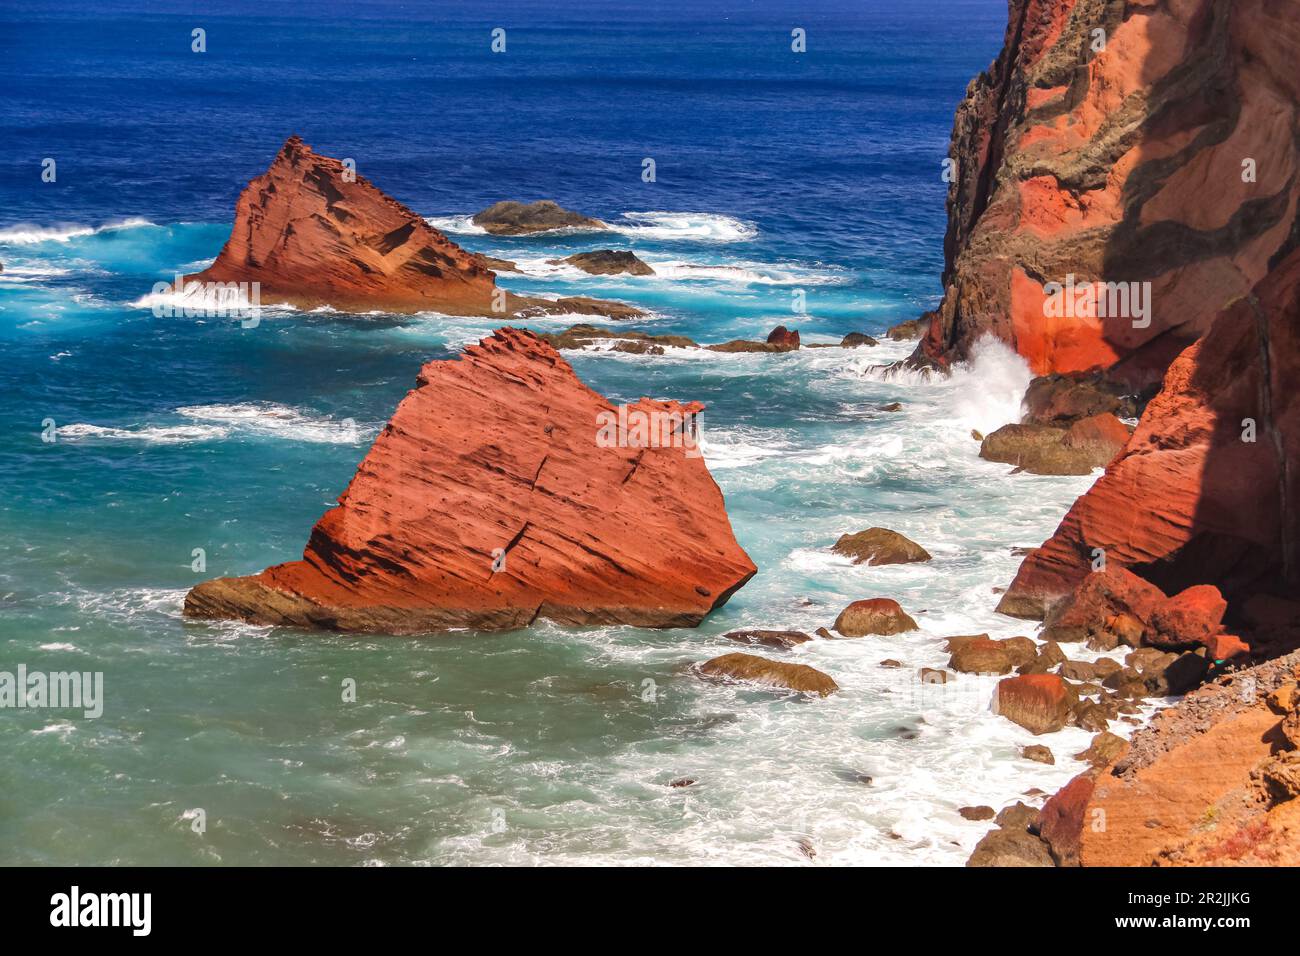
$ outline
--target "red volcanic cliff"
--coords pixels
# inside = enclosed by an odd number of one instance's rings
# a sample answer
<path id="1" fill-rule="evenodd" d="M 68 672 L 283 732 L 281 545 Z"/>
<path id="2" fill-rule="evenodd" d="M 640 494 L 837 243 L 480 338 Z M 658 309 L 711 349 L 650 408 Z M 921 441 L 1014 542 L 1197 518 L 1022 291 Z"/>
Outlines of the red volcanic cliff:
<path id="1" fill-rule="evenodd" d="M 302 560 L 275 566 L 255 576 L 207 581 L 185 598 L 186 616 L 406 634 L 459 627 L 498 629 L 524 626 L 540 617 L 573 624 L 627 624 L 659 627 L 696 625 L 757 571 L 733 536 L 722 496 L 686 430 L 702 406 L 642 399 L 627 410 L 620 444 L 617 409 L 584 385 L 554 349 L 530 333 L 506 327 L 454 360 L 428 362 L 361 464 L 346 491 L 314 527 Z M 649 419 L 656 429 L 653 441 L 637 428 Z"/>
<path id="2" fill-rule="evenodd" d="M 1075 503 L 1051 539 L 1027 557 L 998 609 L 1020 616 L 1038 617 L 1088 573 L 1094 549 L 1104 549 L 1107 562 L 1126 566 L 1171 593 L 1200 582 L 1215 583 L 1233 603 L 1260 592 L 1294 596 L 1300 584 L 1300 404 L 1294 386 L 1300 379 L 1300 249 L 1294 250 L 1252 292 L 1227 308 L 1215 321 L 1208 335 L 1185 351 L 1169 368 L 1162 391 L 1148 406 L 1130 442 L 1094 486 Z"/>
<path id="3" fill-rule="evenodd" d="M 951 151 L 956 176 L 949 189 L 943 302 L 913 360 L 943 365 L 966 356 L 975 339 L 991 332 L 1026 357 L 1036 374 L 1116 366 L 1116 375 L 1134 383 L 1154 382 L 1180 350 L 1205 333 L 1216 314 L 1260 281 L 1294 229 L 1300 183 L 1297 146 L 1300 129 L 1300 23 L 1291 0 L 1010 0 L 1005 48 L 990 69 L 972 82 L 955 118 Z M 1147 316 L 1132 308 L 1116 317 L 1046 314 L 1044 286 L 1073 274 L 1078 282 L 1151 282 Z"/>
<path id="4" fill-rule="evenodd" d="M 262 303 L 286 302 L 308 308 L 328 304 L 342 309 L 445 312 L 480 315 L 492 314 L 494 275 L 477 256 L 462 249 L 420 217 L 333 158 L 317 154 L 296 135 L 287 140 L 266 173 L 252 180 L 239 197 L 232 234 L 213 265 L 188 280 L 221 282 L 260 282 Z"/>

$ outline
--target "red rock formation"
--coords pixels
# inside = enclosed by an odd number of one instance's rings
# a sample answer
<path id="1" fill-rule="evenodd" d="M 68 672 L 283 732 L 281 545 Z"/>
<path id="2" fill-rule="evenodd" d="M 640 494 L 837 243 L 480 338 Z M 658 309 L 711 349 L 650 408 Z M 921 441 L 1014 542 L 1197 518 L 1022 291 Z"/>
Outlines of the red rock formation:
<path id="1" fill-rule="evenodd" d="M 793 350 L 800 348 L 800 334 L 798 330 L 790 330 L 783 325 L 778 325 L 769 334 L 766 340 L 767 345 L 774 345 Z"/>
<path id="2" fill-rule="evenodd" d="M 1169 369 L 1161 393 L 1150 403 L 1128 445 L 1093 487 L 1075 503 L 1051 539 L 1027 557 L 999 606 L 1004 612 L 1027 617 L 1040 616 L 1087 575 L 1095 548 L 1104 550 L 1108 564 L 1127 567 L 1171 593 L 1197 583 L 1215 583 L 1231 605 L 1258 593 L 1291 594 L 1300 583 L 1300 405 L 1293 385 L 1300 377 L 1300 250 L 1292 251 L 1256 289 L 1221 313 L 1207 337 L 1186 350 Z"/>
<path id="3" fill-rule="evenodd" d="M 317 154 L 296 135 L 287 140 L 266 173 L 252 180 L 239 197 L 232 234 L 215 262 L 191 280 L 219 282 L 260 281 L 262 303 L 288 302 L 306 308 L 325 305 L 354 310 L 433 311 L 481 315 L 493 314 L 494 274 L 474 255 L 465 251 L 410 210 L 335 159 Z"/>
<path id="4" fill-rule="evenodd" d="M 1071 709 L 1078 699 L 1076 693 L 1069 684 L 1056 674 L 1025 674 L 1000 680 L 995 690 L 994 711 L 1037 735 L 1058 731 L 1066 725 Z"/>
<path id="5" fill-rule="evenodd" d="M 628 409 L 626 438 L 644 447 L 613 444 L 617 409 L 581 382 L 553 348 L 528 332 L 504 328 L 454 360 L 429 362 L 368 453 L 345 492 L 314 528 L 302 559 L 247 577 L 209 581 L 190 591 L 184 609 L 190 617 L 235 618 L 260 623 L 406 633 L 461 627 L 496 629 L 525 626 L 538 617 L 574 624 L 694 626 L 755 574 L 755 566 L 733 538 L 721 494 L 703 460 L 681 435 L 703 406 L 643 399 Z M 637 427 L 639 416 L 659 429 L 651 447 Z"/>
<path id="6" fill-rule="evenodd" d="M 232 234 L 215 262 L 201 273 L 186 277 L 186 282 L 259 283 L 261 304 L 288 303 L 305 309 L 326 305 L 345 310 L 402 312 L 433 311 L 459 315 L 597 314 L 626 319 L 641 313 L 630 306 L 579 297 L 556 301 L 522 297 L 497 288 L 487 258 L 465 251 L 405 206 L 335 159 L 317 154 L 296 135 L 287 140 L 266 173 L 252 180 L 239 197 Z"/>
<path id="7" fill-rule="evenodd" d="M 971 83 L 955 118 L 951 154 L 957 175 L 949 190 L 944 299 L 915 359 L 943 365 L 966 356 L 975 339 L 989 332 L 1014 346 L 1038 374 L 1113 366 L 1131 382 L 1155 380 L 1181 349 L 1206 332 L 1215 314 L 1256 285 L 1293 233 L 1300 182 L 1297 132 L 1300 128 L 1300 34 L 1290 0 L 1012 0 L 1004 50 L 989 70 Z M 1045 283 L 1064 282 L 1072 273 L 1078 281 L 1150 282 L 1151 322 L 1137 327 L 1130 318 L 1049 317 L 1044 311 Z"/>

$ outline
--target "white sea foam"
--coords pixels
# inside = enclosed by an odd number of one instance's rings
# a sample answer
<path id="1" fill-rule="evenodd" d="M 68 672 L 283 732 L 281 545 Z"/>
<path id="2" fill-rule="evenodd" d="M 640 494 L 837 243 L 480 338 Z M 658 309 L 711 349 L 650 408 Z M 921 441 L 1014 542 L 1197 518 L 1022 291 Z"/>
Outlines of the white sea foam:
<path id="1" fill-rule="evenodd" d="M 58 427 L 57 433 L 60 439 L 71 440 L 135 441 L 156 444 L 179 444 L 222 439 L 230 434 L 230 429 L 213 426 L 138 426 L 127 428 L 101 426 L 85 423 L 76 423 Z"/>
<path id="2" fill-rule="evenodd" d="M 298 441 L 339 444 L 357 444 L 374 435 L 374 427 L 358 425 L 352 418 L 335 419 L 331 416 L 317 415 L 298 408 L 265 402 L 184 406 L 176 409 L 178 415 L 198 421 L 223 423 L 236 430 L 251 434 L 287 438 Z"/>
<path id="3" fill-rule="evenodd" d="M 472 222 L 472 216 L 467 215 L 439 216 L 424 217 L 425 222 L 437 229 L 446 232 L 469 235 L 487 235 L 486 230 Z"/>
<path id="4" fill-rule="evenodd" d="M 56 429 L 60 438 L 72 440 L 130 441 L 167 445 L 222 440 L 235 436 L 283 438 L 294 441 L 341 444 L 358 444 L 374 434 L 374 428 L 360 426 L 349 417 L 340 420 L 273 403 L 256 402 L 179 407 L 174 414 L 188 422 L 167 424 L 140 424 L 124 427 L 103 426 L 86 423 L 69 424 Z"/>
<path id="5" fill-rule="evenodd" d="M 759 233 L 754 224 L 737 218 L 720 214 L 692 212 L 645 211 L 623 213 L 621 219 L 605 222 L 609 230 L 629 237 L 668 241 L 693 241 L 715 243 L 730 243 L 751 240 Z M 467 235 L 486 235 L 486 230 L 472 222 L 472 216 L 467 215 L 425 216 L 425 221 L 441 231 Z M 603 232 L 608 230 L 565 228 L 530 234 L 539 238 L 569 233 Z"/>
<path id="6" fill-rule="evenodd" d="M 734 217 L 718 214 L 690 212 L 645 211 L 646 212 L 624 212 L 622 220 L 608 223 L 611 229 L 626 236 L 660 240 L 694 241 L 716 243 L 730 243 L 752 240 L 758 233 L 757 225 Z"/>
<path id="7" fill-rule="evenodd" d="M 0 230 L 0 244 L 27 245 L 48 242 L 66 242 L 70 240 L 100 233 L 156 225 L 144 218 L 129 218 L 120 221 L 112 222 L 96 227 L 73 224 L 50 226 L 42 226 L 31 224 L 21 224 Z"/>

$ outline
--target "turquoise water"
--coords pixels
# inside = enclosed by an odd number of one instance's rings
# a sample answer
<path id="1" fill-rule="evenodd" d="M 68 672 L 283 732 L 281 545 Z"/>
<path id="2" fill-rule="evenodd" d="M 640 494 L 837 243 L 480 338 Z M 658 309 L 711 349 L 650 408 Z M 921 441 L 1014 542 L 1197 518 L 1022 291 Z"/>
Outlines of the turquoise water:
<path id="1" fill-rule="evenodd" d="M 1023 631 L 991 610 L 1018 563 L 1010 548 L 1040 543 L 1091 479 L 1015 477 L 980 459 L 970 433 L 1013 420 L 1029 372 L 994 346 L 949 380 L 885 379 L 873 366 L 904 356 L 909 344 L 776 355 L 570 355 L 582 380 L 617 402 L 645 395 L 704 401 L 704 449 L 739 539 L 761 570 L 727 606 L 695 630 L 533 628 L 515 633 L 361 637 L 182 621 L 181 599 L 194 582 L 295 558 L 425 360 L 449 357 L 493 328 L 475 319 L 266 311 L 256 329 L 219 319 L 156 319 L 143 302 L 154 282 L 208 263 L 226 240 L 236 192 L 295 130 L 332 155 L 359 155 L 361 171 L 472 249 L 519 261 L 526 274 L 500 280 L 519 291 L 621 298 L 652 311 L 637 328 L 716 341 L 797 325 L 806 344 L 884 329 L 937 301 L 943 216 L 939 171 L 955 101 L 1001 40 L 1003 5 L 945 0 L 943 18 L 901 4 L 824 4 L 808 14 L 810 54 L 791 64 L 788 13 L 765 3 L 728 11 L 577 5 L 554 23 L 544 5 L 510 4 L 514 70 L 471 52 L 487 28 L 472 11 L 418 20 L 379 5 L 322 8 L 301 24 L 234 5 L 212 18 L 205 74 L 168 45 L 191 17 L 143 12 L 7 14 L 12 47 L 0 124 L 9 142 L 0 231 L 0 476 L 0 669 L 103 671 L 106 702 L 98 720 L 67 710 L 0 710 L 0 863 L 764 863 L 819 863 L 961 863 L 984 829 L 955 810 L 1065 783 L 1087 735 L 1070 729 L 1054 738 L 1055 768 L 1019 759 L 1027 734 L 987 713 L 989 686 L 973 677 L 921 692 L 914 668 L 944 664 L 943 636 Z M 737 647 L 720 636 L 735 627 L 826 627 L 851 599 L 895 596 L 923 627 L 913 635 L 805 645 L 789 656 L 828 671 L 844 690 L 819 702 L 698 681 L 688 666 Z M 612 222 L 617 232 L 496 240 L 468 227 L 466 216 L 494 199 L 546 196 Z M 827 551 L 837 535 L 877 524 L 904 531 L 935 555 L 927 565 L 856 569 Z M 661 275 L 634 279 L 590 277 L 546 262 L 575 250 L 631 247 Z M 57 187 L 27 176 L 34 160 L 61 156 Z M 644 153 L 659 155 L 660 183 L 639 182 Z M 165 133 L 175 115 L 203 116 L 197 132 Z"/>

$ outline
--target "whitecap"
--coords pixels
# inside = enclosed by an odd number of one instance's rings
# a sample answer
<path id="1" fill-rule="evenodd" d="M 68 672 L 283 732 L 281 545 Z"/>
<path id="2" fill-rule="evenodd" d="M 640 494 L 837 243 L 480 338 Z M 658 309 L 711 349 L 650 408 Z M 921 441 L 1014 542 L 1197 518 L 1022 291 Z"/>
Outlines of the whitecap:
<path id="1" fill-rule="evenodd" d="M 757 237 L 758 230 L 755 224 L 728 215 L 693 212 L 646 211 L 622 213 L 623 222 L 607 223 L 612 230 L 627 236 L 659 240 L 676 240 L 724 243 L 747 241 Z"/>
<path id="2" fill-rule="evenodd" d="M 31 224 L 21 224 L 0 230 L 0 244 L 25 245 L 47 242 L 66 242 L 72 239 L 107 232 L 156 225 L 145 219 L 136 217 L 108 223 L 97 227 L 74 224 L 51 226 L 42 226 Z"/>

